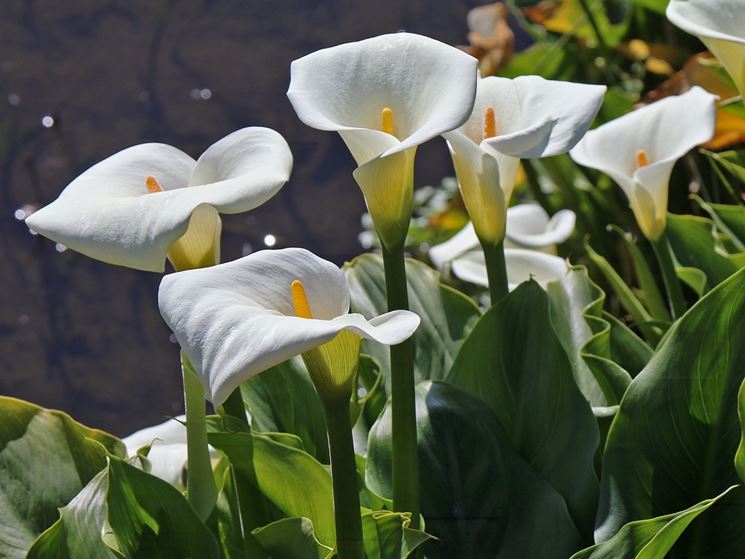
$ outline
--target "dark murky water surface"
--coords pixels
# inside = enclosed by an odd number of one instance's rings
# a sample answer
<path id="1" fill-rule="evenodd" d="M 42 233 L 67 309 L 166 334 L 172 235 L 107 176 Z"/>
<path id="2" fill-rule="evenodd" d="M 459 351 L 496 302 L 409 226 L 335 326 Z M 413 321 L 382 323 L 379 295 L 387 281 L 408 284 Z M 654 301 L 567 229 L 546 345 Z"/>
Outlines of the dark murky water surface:
<path id="1" fill-rule="evenodd" d="M 351 176 L 353 161 L 335 134 L 317 132 L 300 123 L 285 96 L 291 60 L 319 48 L 401 29 L 426 34 L 449 43 L 463 43 L 466 34 L 465 17 L 469 6 L 480 2 L 409 0 L 346 1 L 254 0 L 136 0 L 0 0 L 0 393 L 67 411 L 80 421 L 123 435 L 182 410 L 178 349 L 157 312 L 156 295 L 160 276 L 107 265 L 55 246 L 53 242 L 30 235 L 22 220 L 25 205 L 48 204 L 72 178 L 95 162 L 127 146 L 148 141 L 166 142 L 197 156 L 214 141 L 241 126 L 262 125 L 276 129 L 287 138 L 296 159 L 292 179 L 275 199 L 252 213 L 224 218 L 223 260 L 230 260 L 262 247 L 265 235 L 275 235 L 278 246 L 304 246 L 339 264 L 361 251 L 356 239 L 364 203 Z M 421 148 L 417 160 L 417 185 L 432 183 L 451 173 L 449 157 L 441 140 Z"/>

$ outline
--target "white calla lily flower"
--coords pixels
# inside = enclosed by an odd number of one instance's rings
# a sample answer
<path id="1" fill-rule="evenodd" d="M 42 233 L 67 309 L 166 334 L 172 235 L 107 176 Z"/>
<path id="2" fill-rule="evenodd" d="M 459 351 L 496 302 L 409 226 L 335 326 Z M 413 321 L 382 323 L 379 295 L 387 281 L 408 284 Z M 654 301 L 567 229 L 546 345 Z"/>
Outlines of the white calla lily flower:
<path id="1" fill-rule="evenodd" d="M 566 241 L 573 232 L 576 221 L 576 214 L 570 210 L 561 210 L 551 217 L 539 204 L 527 203 L 511 207 L 507 210 L 505 248 L 523 248 L 542 251 L 551 254 L 556 254 L 557 245 Z M 479 241 L 471 222 L 451 238 L 440 244 L 433 246 L 429 252 L 429 256 L 435 267 L 442 271 L 450 261 L 463 254 L 479 247 Z"/>
<path id="2" fill-rule="evenodd" d="M 668 97 L 627 114 L 588 132 L 570 153 L 573 160 L 581 165 L 602 171 L 615 180 L 624 191 L 641 230 L 646 237 L 653 241 L 659 239 L 666 227 L 669 181 L 675 163 L 692 148 L 712 139 L 715 129 L 717 97 L 696 86 L 682 95 Z"/>
<path id="3" fill-rule="evenodd" d="M 291 83 L 287 94 L 299 117 L 304 123 L 316 129 L 339 132 L 359 166 L 353 174 L 363 192 L 367 206 L 381 240 L 389 246 L 400 242 L 406 234 L 412 209 L 413 163 L 417 146 L 464 123 L 471 112 L 475 95 L 478 61 L 460 50 L 430 38 L 410 33 L 394 33 L 320 50 L 294 61 L 291 66 Z"/>
<path id="4" fill-rule="evenodd" d="M 180 489 L 185 489 L 183 475 L 187 460 L 187 442 L 186 415 L 181 415 L 154 426 L 141 429 L 122 439 L 126 447 L 128 456 L 133 457 L 143 447 L 150 447 L 147 458 L 151 465 L 151 474 L 171 484 Z M 213 458 L 218 458 L 218 453 L 214 448 L 208 447 Z"/>
<path id="5" fill-rule="evenodd" d="M 203 383 L 207 397 L 214 405 L 220 405 L 242 382 L 296 355 L 308 352 L 333 340 L 347 343 L 340 333 L 348 333 L 388 345 L 398 344 L 410 337 L 419 325 L 420 317 L 408 311 L 394 311 L 368 320 L 359 314 L 348 314 L 350 303 L 349 289 L 344 273 L 335 265 L 301 248 L 261 251 L 231 262 L 210 267 L 171 274 L 163 278 L 159 292 L 159 305 L 162 314 Z M 350 352 L 341 357 L 357 360 Z"/>
<path id="6" fill-rule="evenodd" d="M 292 156 L 286 141 L 275 131 L 258 126 L 236 131 L 209 147 L 197 161 L 171 145 L 153 143 L 134 146 L 119 152 L 93 166 L 68 185 L 56 200 L 27 218 L 26 223 L 33 230 L 76 251 L 105 262 L 148 271 L 163 272 L 167 256 L 177 269 L 200 267 L 219 262 L 220 213 L 232 214 L 248 211 L 264 203 L 277 193 L 289 178 L 292 166 Z"/>
<path id="7" fill-rule="evenodd" d="M 542 252 L 524 249 L 505 249 L 505 258 L 509 291 L 515 289 L 520 283 L 533 279 L 545 288 L 548 282 L 562 278 L 570 268 L 563 258 Z M 453 260 L 451 264 L 453 274 L 461 280 L 484 287 L 489 287 L 486 265 L 483 251 L 471 251 Z"/>
<path id="8" fill-rule="evenodd" d="M 745 94 L 745 3 L 741 0 L 717 0 L 715 4 L 710 0 L 672 0 L 667 7 L 666 16 L 677 27 L 699 38 L 728 71 L 741 95 Z"/>
<path id="9" fill-rule="evenodd" d="M 477 235 L 482 242 L 497 244 L 505 238 L 506 212 L 517 175 L 520 159 L 546 157 L 564 153 L 573 147 L 585 133 L 600 108 L 606 87 L 546 80 L 537 76 L 522 76 L 515 79 L 488 77 L 479 80 L 476 97 L 472 113 L 464 125 L 443 135 L 450 149 L 463 199 Z"/>

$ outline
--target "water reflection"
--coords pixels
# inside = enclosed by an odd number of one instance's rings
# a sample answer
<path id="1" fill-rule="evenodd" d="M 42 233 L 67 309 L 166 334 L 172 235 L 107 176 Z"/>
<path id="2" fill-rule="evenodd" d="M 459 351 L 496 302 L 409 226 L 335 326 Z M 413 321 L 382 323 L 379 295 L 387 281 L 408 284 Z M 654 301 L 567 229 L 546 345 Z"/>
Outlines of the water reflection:
<path id="1" fill-rule="evenodd" d="M 290 0 L 282 2 L 145 1 L 44 0 L 4 3 L 0 26 L 0 98 L 8 101 L 0 109 L 0 328 L 0 393 L 68 411 L 79 420 L 123 435 L 182 410 L 178 351 L 159 315 L 156 302 L 160 276 L 107 265 L 77 254 L 30 232 L 22 221 L 40 205 L 52 201 L 66 184 L 90 165 L 128 146 L 153 141 L 174 145 L 194 155 L 235 129 L 249 125 L 270 126 L 285 135 L 296 159 L 292 178 L 276 198 L 252 213 L 223 217 L 223 260 L 231 260 L 260 247 L 303 246 L 339 264 L 361 251 L 358 239 L 364 203 L 351 174 L 355 165 L 338 137 L 302 126 L 286 98 L 290 61 L 316 49 L 404 28 L 452 43 L 464 42 L 466 12 L 474 2 L 393 1 L 355 2 Z M 417 185 L 435 183 L 452 172 L 445 146 L 438 142 L 421 147 L 417 159 Z"/>

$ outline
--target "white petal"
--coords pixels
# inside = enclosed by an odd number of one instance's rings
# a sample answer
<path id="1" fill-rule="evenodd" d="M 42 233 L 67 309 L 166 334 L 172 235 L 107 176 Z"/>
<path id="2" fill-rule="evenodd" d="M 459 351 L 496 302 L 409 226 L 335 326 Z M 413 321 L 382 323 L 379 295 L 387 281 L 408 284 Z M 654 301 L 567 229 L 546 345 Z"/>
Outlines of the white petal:
<path id="1" fill-rule="evenodd" d="M 742 0 L 716 0 L 715 4 L 710 0 L 672 0 L 668 5 L 666 12 L 667 18 L 676 26 L 693 35 L 703 38 L 709 38 L 737 42 L 745 44 L 745 12 Z"/>
<path id="2" fill-rule="evenodd" d="M 293 248 L 273 251 L 261 251 L 235 261 L 213 267 L 168 275 L 162 280 L 159 295 L 159 305 L 163 316 L 203 381 L 208 399 L 216 405 L 220 405 L 241 382 L 292 357 L 330 340 L 341 330 L 348 329 L 362 336 L 385 343 L 398 343 L 410 335 L 419 323 L 417 315 L 403 311 L 383 316 L 369 322 L 359 315 L 346 315 L 349 305 L 349 293 L 346 278 L 339 268 L 303 249 Z M 290 285 L 295 278 L 302 281 L 314 319 L 296 318 L 292 302 Z"/>
<path id="3" fill-rule="evenodd" d="M 438 270 L 442 271 L 448 262 L 461 255 L 479 246 L 479 241 L 477 237 L 472 223 L 470 222 L 448 240 L 432 247 L 429 252 L 429 258 Z"/>
<path id="4" fill-rule="evenodd" d="M 507 230 L 508 236 L 515 235 L 537 235 L 545 233 L 549 225 L 550 217 L 540 204 L 534 203 L 526 203 L 510 207 L 507 213 Z"/>
<path id="5" fill-rule="evenodd" d="M 496 77 L 489 77 L 479 80 L 474 111 L 462 130 L 475 141 L 480 142 L 483 135 L 485 110 L 489 105 L 495 110 L 496 136 L 483 141 L 500 153 L 520 158 L 544 157 L 564 153 L 576 144 L 588 129 L 600 107 L 607 87 L 568 82 L 547 80 L 537 76 L 522 76 L 512 80 Z"/>
<path id="6" fill-rule="evenodd" d="M 150 446 L 148 458 L 152 468 L 150 473 L 179 488 L 183 488 L 183 471 L 186 466 L 187 458 L 187 437 L 186 428 L 184 423 L 186 419 L 184 415 L 168 420 L 160 424 L 142 429 L 122 439 L 127 449 L 128 456 L 135 456 L 138 450 L 143 447 Z M 211 454 L 216 455 L 216 451 L 210 447 Z"/>
<path id="7" fill-rule="evenodd" d="M 570 210 L 560 210 L 549 221 L 548 216 L 539 204 L 525 204 L 512 208 L 508 211 L 507 232 L 507 240 L 517 247 L 529 248 L 530 249 L 555 251 L 555 245 L 565 242 L 574 231 L 576 220 L 576 214 Z M 523 208 L 524 216 L 519 216 L 516 211 Z M 528 215 L 528 207 L 532 215 Z"/>
<path id="8" fill-rule="evenodd" d="M 447 141 L 453 160 L 459 185 L 466 208 L 478 236 L 487 241 L 498 242 L 503 238 L 506 218 L 506 210 L 515 182 L 519 165 L 519 159 L 503 155 L 490 149 L 485 150 L 460 131 L 453 131 L 442 135 Z"/>
<path id="9" fill-rule="evenodd" d="M 430 38 L 410 33 L 394 33 L 320 50 L 294 61 L 291 66 L 291 79 L 288 96 L 300 119 L 307 125 L 322 130 L 345 131 L 345 140 L 360 130 L 381 130 L 381 110 L 387 106 L 393 111 L 394 131 L 401 143 L 389 148 L 382 154 L 387 155 L 414 147 L 444 132 L 459 127 L 471 112 L 476 89 L 477 60 L 455 48 Z"/>
<path id="10" fill-rule="evenodd" d="M 505 249 L 505 256 L 509 288 L 511 290 L 521 283 L 533 279 L 543 286 L 549 282 L 561 278 L 567 272 L 568 268 L 566 261 L 558 257 L 540 252 L 521 249 Z M 488 288 L 488 279 L 482 251 L 473 251 L 451 262 L 453 273 L 462 280 Z"/>
<path id="11" fill-rule="evenodd" d="M 263 128 L 245 128 L 224 138 L 209 148 L 197 163 L 187 155 L 173 147 L 161 144 L 143 144 L 126 149 L 100 162 L 75 179 L 61 194 L 58 199 L 29 217 L 26 221 L 30 228 L 77 251 L 105 262 L 151 271 L 163 271 L 166 255 L 171 245 L 186 233 L 194 210 L 205 203 L 224 213 L 245 212 L 263 203 L 278 191 L 288 178 L 292 163 L 289 147 L 279 133 Z M 148 193 L 145 182 L 149 175 L 156 178 L 164 192 Z"/>
<path id="12" fill-rule="evenodd" d="M 628 180 L 632 178 L 637 168 L 637 152 L 644 149 L 651 164 L 660 161 L 680 158 L 692 148 L 709 140 L 713 136 L 716 116 L 716 97 L 696 86 L 682 95 L 668 97 L 629 113 L 588 132 L 569 154 L 579 164 L 600 170 L 608 174 L 626 190 L 631 187 Z"/>

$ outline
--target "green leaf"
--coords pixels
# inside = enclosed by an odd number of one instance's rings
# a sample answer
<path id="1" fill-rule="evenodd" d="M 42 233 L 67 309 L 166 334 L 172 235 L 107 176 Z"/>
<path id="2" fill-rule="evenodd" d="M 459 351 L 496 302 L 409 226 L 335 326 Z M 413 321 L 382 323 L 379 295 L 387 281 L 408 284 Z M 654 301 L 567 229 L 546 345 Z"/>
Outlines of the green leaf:
<path id="1" fill-rule="evenodd" d="M 604 455 L 598 523 L 596 539 L 601 541 L 610 538 L 627 522 L 673 513 L 717 495 L 739 481 L 733 463 L 741 432 L 737 411 L 737 391 L 745 376 L 745 346 L 742 342 L 742 333 L 745 329 L 745 270 L 734 275 L 709 293 L 673 325 L 647 366 L 632 382 L 622 402 L 609 434 Z M 740 528 L 745 522 L 745 497 L 738 492 L 724 512 L 717 507 L 688 530 L 682 548 L 691 557 L 736 557 L 745 555 L 745 532 Z"/>
<path id="2" fill-rule="evenodd" d="M 365 511 L 362 517 L 363 539 L 366 559 L 405 559 L 411 556 L 414 551 L 433 537 L 425 532 L 410 528 L 410 514 L 385 511 Z"/>
<path id="3" fill-rule="evenodd" d="M 445 383 L 423 382 L 416 389 L 417 433 L 422 513 L 426 521 L 426 530 L 440 540 L 426 546 L 429 559 L 443 559 L 479 557 L 539 557 L 543 559 L 564 559 L 581 546 L 582 541 L 568 513 L 564 499 L 519 456 L 501 430 L 494 412 L 480 400 Z M 371 432 L 367 469 L 367 481 L 371 489 L 382 495 L 391 496 L 391 412 L 389 403 Z"/>
<path id="4" fill-rule="evenodd" d="M 738 205 L 720 204 L 708 203 L 699 197 L 695 196 L 693 198 L 710 216 L 720 231 L 724 233 L 735 246 L 736 250 L 741 251 L 745 250 L 745 207 Z"/>
<path id="5" fill-rule="evenodd" d="M 168 483 L 137 468 L 114 456 L 109 456 L 108 467 L 97 475 L 61 512 L 60 519 L 36 541 L 29 554 L 31 559 L 64 558 L 76 559 L 84 557 L 107 558 L 121 557 L 144 558 L 174 558 L 189 557 L 209 559 L 218 559 L 220 555 L 216 541 L 209 530 L 197 516 L 182 494 Z"/>
<path id="6" fill-rule="evenodd" d="M 614 225 L 610 225 L 608 229 L 618 234 L 629 253 L 633 262 L 635 274 L 639 285 L 642 291 L 644 302 L 654 320 L 666 322 L 670 322 L 670 315 L 659 287 L 643 253 L 634 241 L 629 233 Z"/>
<path id="7" fill-rule="evenodd" d="M 285 518 L 258 529 L 252 532 L 261 545 L 270 555 L 274 559 L 323 559 L 333 556 L 333 549 L 323 545 L 316 539 L 312 521 L 307 518 Z"/>
<path id="8" fill-rule="evenodd" d="M 306 451 L 324 464 L 329 464 L 329 457 L 325 416 L 320 401 L 301 358 L 296 357 L 255 376 L 247 382 L 241 385 L 241 393 L 250 411 L 253 430 L 261 432 L 281 432 L 297 435 L 301 440 Z"/>
<path id="9" fill-rule="evenodd" d="M 606 258 L 599 254 L 590 246 L 588 242 L 585 242 L 585 247 L 591 260 L 601 271 L 613 289 L 621 304 L 633 318 L 637 326 L 644 336 L 652 345 L 656 345 L 662 335 L 662 331 L 657 327 L 652 324 L 653 318 L 643 305 Z"/>
<path id="10" fill-rule="evenodd" d="M 605 294 L 589 277 L 585 268 L 578 266 L 573 268 L 562 278 L 547 285 L 551 308 L 551 319 L 556 333 L 569 358 L 577 384 L 588 401 L 594 406 L 608 406 L 618 404 L 631 380 L 631 375 L 613 359 L 612 327 L 603 311 Z M 651 356 L 651 351 L 646 344 L 614 323 L 615 328 L 629 345 L 630 350 Z"/>
<path id="11" fill-rule="evenodd" d="M 82 557 L 93 557 L 103 559 L 116 559 L 116 554 L 103 543 L 102 535 L 107 511 L 105 501 L 108 482 L 108 472 L 102 469 L 69 504 L 60 509 L 60 518 L 35 541 L 27 556 L 28 559 L 42 559 L 46 558 L 65 559 L 74 559 Z"/>
<path id="12" fill-rule="evenodd" d="M 548 79 L 570 79 L 576 67 L 576 61 L 565 52 L 565 41 L 560 40 L 552 41 L 544 40 L 533 44 L 526 49 L 514 55 L 508 65 L 500 71 L 500 76 L 512 78 L 522 75 L 539 75 Z"/>
<path id="13" fill-rule="evenodd" d="M 664 14 L 667 6 L 670 0 L 631 0 L 636 4 L 660 14 Z"/>
<path id="14" fill-rule="evenodd" d="M 310 455 L 298 449 L 277 442 L 267 435 L 255 433 L 209 433 L 209 443 L 225 454 L 239 473 L 251 481 L 265 497 L 288 517 L 308 517 L 312 522 L 319 540 L 325 545 L 333 546 L 335 541 L 335 529 L 333 513 L 333 498 L 330 474 L 326 468 Z"/>
<path id="15" fill-rule="evenodd" d="M 599 442 L 598 429 L 590 406 L 577 386 L 569 360 L 551 324 L 548 295 L 536 282 L 524 283 L 484 314 L 464 343 L 447 379 L 453 385 L 481 399 L 493 410 L 501 427 L 524 460 L 566 499 L 569 511 L 578 527 L 586 534 L 591 533 L 597 499 L 598 484 L 592 460 Z"/>
<path id="16" fill-rule="evenodd" d="M 705 500 L 683 511 L 670 514 L 650 519 L 631 522 L 623 526 L 611 539 L 576 553 L 570 559 L 664 559 L 685 530 L 699 515 L 707 510 L 731 491 L 738 486 L 733 486 L 715 498 Z"/>
<path id="17" fill-rule="evenodd" d="M 738 415 L 740 420 L 741 432 L 741 438 L 735 457 L 735 468 L 741 480 L 745 481 L 745 381 L 743 381 L 738 392 Z"/>
<path id="18" fill-rule="evenodd" d="M 450 368 L 461 344 L 480 314 L 473 301 L 461 293 L 439 282 L 439 274 L 421 262 L 406 259 L 406 267 L 410 310 L 421 316 L 422 322 L 413 337 L 415 349 L 415 374 L 417 381 L 429 379 L 441 381 Z M 364 254 L 344 265 L 351 292 L 351 312 L 358 312 L 369 318 L 385 313 L 387 309 L 385 293 L 385 282 L 382 257 L 371 254 Z M 380 363 L 386 383 L 386 392 L 390 393 L 390 368 L 388 347 L 365 340 L 363 344 L 363 352 L 372 356 Z"/>
<path id="19" fill-rule="evenodd" d="M 12 398 L 0 397 L 0 556 L 10 559 L 23 558 L 36 537 L 58 519 L 60 507 L 67 505 L 106 465 L 106 450 L 121 456 L 125 455 L 124 445 L 112 435 L 81 425 L 62 412 L 47 410 L 35 405 Z"/>
<path id="20" fill-rule="evenodd" d="M 737 270 L 737 266 L 720 253 L 716 245 L 716 239 L 714 235 L 714 225 L 711 220 L 697 216 L 668 214 L 667 232 L 676 258 L 681 266 L 700 269 L 706 276 L 708 290 L 725 280 Z"/>
<path id="21" fill-rule="evenodd" d="M 127 557 L 174 557 L 219 558 L 219 551 L 214 538 L 208 528 L 201 522 L 180 492 L 165 481 L 144 472 L 115 457 L 110 457 L 108 467 L 107 522 L 112 532 L 104 539 L 108 546 Z"/>

